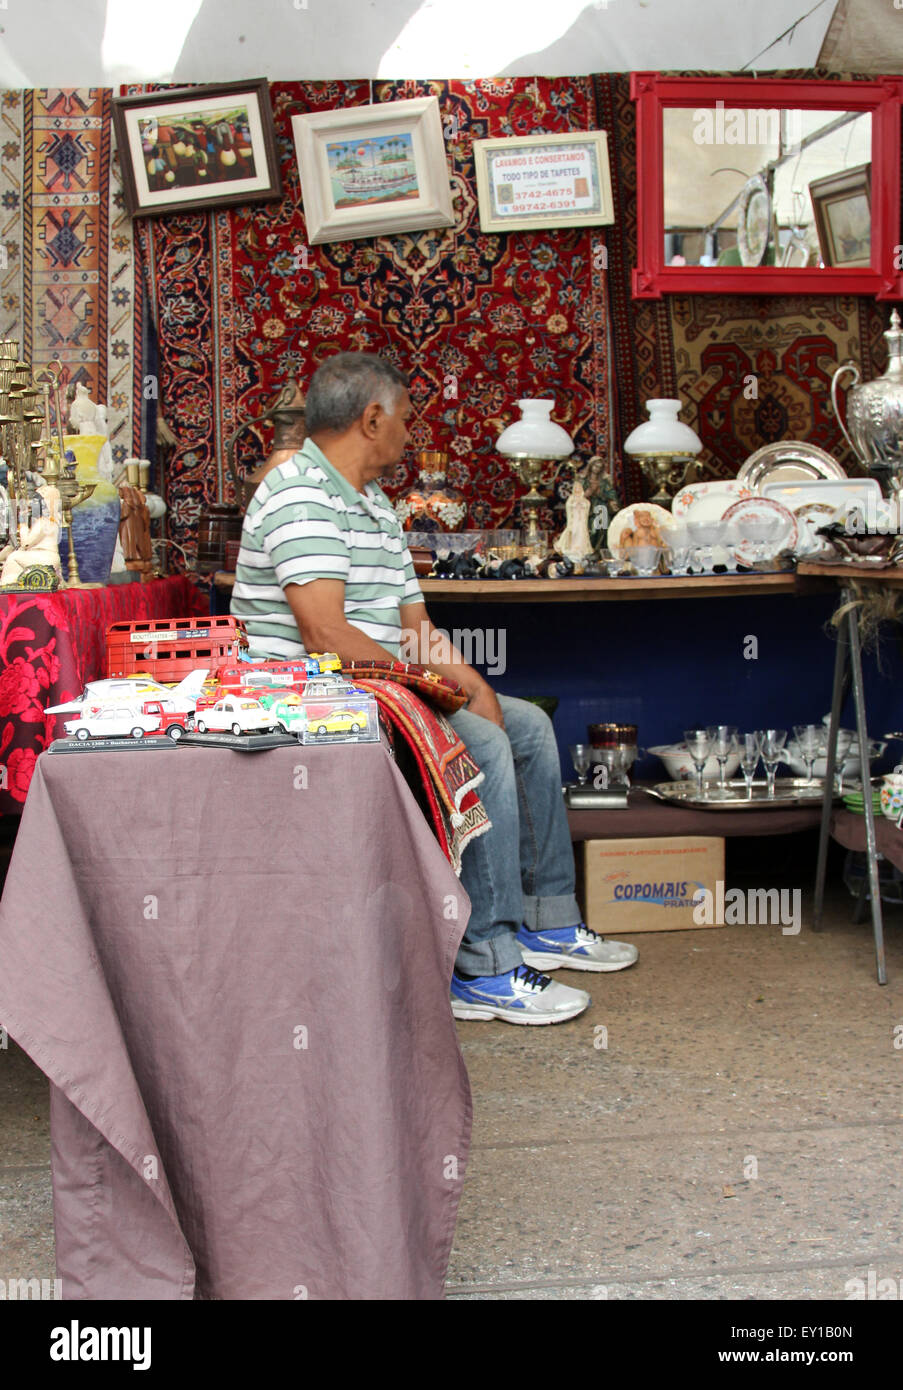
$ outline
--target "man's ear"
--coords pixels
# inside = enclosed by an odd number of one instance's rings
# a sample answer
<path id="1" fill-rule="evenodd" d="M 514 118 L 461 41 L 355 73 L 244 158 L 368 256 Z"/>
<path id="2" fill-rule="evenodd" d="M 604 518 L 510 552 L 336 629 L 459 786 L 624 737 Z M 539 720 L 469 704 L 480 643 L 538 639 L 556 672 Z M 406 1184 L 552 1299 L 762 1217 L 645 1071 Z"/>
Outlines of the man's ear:
<path id="1" fill-rule="evenodd" d="M 361 427 L 367 438 L 373 438 L 378 431 L 385 412 L 379 402 L 370 402 L 365 408 L 361 417 Z"/>

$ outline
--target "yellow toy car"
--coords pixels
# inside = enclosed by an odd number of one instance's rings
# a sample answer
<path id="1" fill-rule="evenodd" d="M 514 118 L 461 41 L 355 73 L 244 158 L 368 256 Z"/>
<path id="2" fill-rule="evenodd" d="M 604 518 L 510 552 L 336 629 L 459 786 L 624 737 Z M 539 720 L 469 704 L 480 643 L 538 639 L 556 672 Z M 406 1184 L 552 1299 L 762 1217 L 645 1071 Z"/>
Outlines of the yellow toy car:
<path id="1" fill-rule="evenodd" d="M 368 714 L 364 711 L 340 710 L 333 710 L 330 714 L 319 719 L 308 721 L 308 732 L 322 735 L 340 733 L 357 733 L 367 728 L 368 724 Z"/>

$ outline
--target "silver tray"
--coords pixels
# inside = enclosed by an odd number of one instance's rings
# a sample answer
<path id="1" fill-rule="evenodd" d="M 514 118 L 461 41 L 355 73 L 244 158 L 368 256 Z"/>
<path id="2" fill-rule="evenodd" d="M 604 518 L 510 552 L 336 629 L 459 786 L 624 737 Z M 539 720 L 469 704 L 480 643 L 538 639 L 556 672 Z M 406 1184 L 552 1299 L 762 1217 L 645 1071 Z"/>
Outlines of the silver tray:
<path id="1" fill-rule="evenodd" d="M 737 474 L 737 482 L 744 482 L 754 492 L 758 493 L 760 486 L 766 481 L 794 481 L 842 479 L 847 477 L 844 468 L 830 455 L 819 447 L 805 441 L 779 441 L 764 446 L 752 454 L 740 468 Z"/>
<path id="2" fill-rule="evenodd" d="M 701 798 L 698 794 L 695 779 L 688 781 L 660 783 L 645 789 L 651 794 L 661 800 L 696 809 L 719 811 L 763 810 L 774 807 L 784 809 L 804 805 L 817 805 L 822 802 L 825 786 L 824 779 L 816 779 L 811 784 L 806 778 L 780 778 L 776 781 L 774 797 L 767 796 L 767 781 L 752 782 L 752 796 L 748 797 L 744 780 L 727 781 L 723 792 L 718 781 L 703 781 L 704 794 Z"/>

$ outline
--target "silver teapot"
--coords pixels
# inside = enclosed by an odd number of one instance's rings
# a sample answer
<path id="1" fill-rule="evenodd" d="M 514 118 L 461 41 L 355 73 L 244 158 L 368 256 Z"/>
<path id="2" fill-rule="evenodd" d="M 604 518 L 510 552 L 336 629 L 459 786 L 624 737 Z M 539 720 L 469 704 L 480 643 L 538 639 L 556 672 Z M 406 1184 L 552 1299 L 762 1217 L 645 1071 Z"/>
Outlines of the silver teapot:
<path id="1" fill-rule="evenodd" d="M 890 327 L 884 334 L 888 347 L 888 364 L 883 376 L 862 384 L 859 367 L 850 360 L 839 366 L 832 379 L 831 398 L 836 418 L 846 441 L 864 467 L 873 474 L 886 477 L 890 488 L 895 494 L 903 489 L 903 334 L 899 312 L 894 308 L 891 313 Z M 853 381 L 847 397 L 845 425 L 839 409 L 836 396 L 841 377 L 847 373 L 852 373 Z"/>

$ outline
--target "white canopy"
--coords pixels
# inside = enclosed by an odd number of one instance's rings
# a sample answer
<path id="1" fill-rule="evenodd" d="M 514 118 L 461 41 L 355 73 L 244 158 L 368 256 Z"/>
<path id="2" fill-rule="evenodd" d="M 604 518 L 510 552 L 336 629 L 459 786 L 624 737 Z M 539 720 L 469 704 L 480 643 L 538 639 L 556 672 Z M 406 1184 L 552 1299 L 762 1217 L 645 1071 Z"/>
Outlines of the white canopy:
<path id="1" fill-rule="evenodd" d="M 834 70 L 889 71 L 903 67 L 903 11 L 884 0 L 645 0 L 387 0 L 94 0 L 16 0 L 0 7 L 0 87 L 97 86 L 149 79 L 194 83 L 267 75 L 270 80 L 421 77 L 477 78 L 504 75 L 577 75 L 603 71 L 704 69 L 766 71 L 778 68 L 815 66 L 822 51 Z"/>

